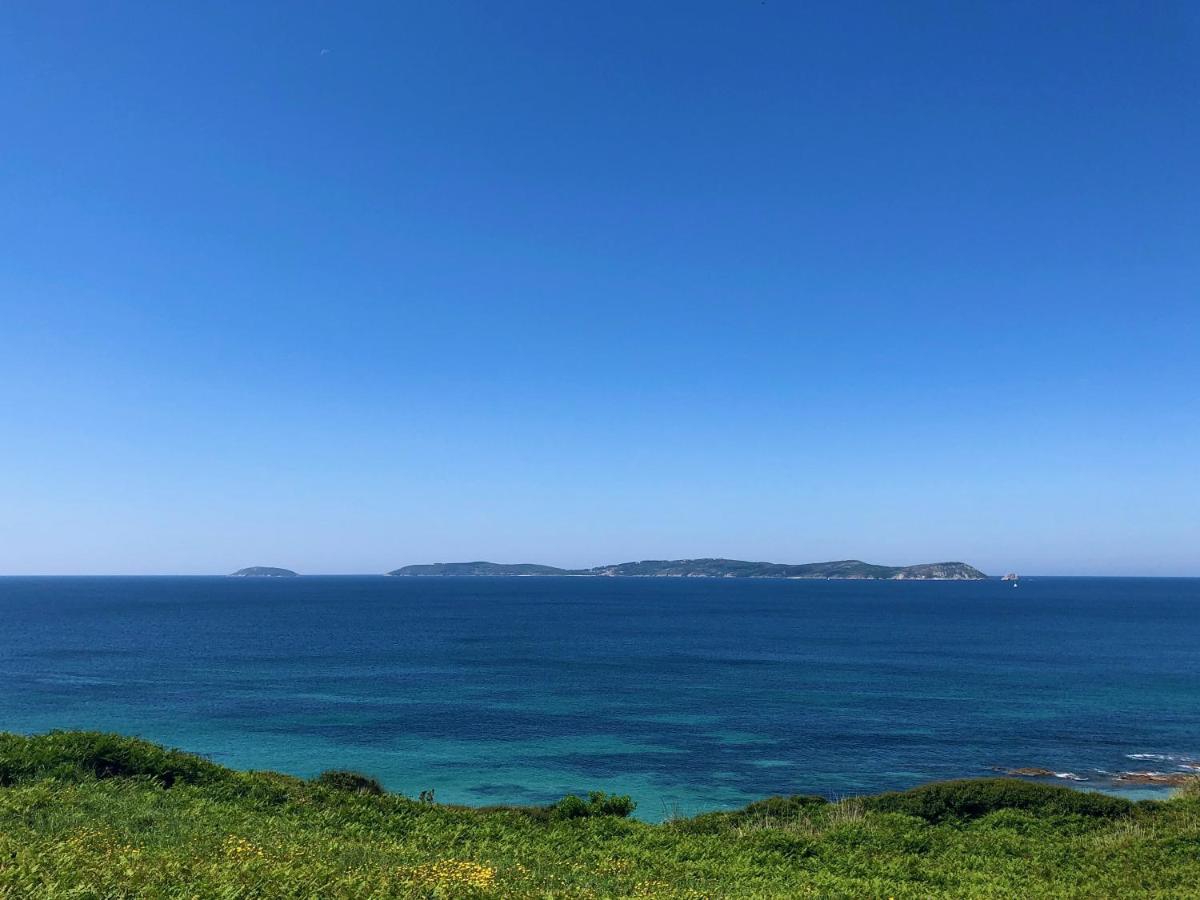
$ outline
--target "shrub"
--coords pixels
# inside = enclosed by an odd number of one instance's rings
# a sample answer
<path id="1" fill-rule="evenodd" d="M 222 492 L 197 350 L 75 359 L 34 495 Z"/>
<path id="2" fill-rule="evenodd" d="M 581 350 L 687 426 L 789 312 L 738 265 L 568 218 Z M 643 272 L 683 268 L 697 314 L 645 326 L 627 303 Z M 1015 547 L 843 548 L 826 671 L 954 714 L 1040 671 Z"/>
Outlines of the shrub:
<path id="1" fill-rule="evenodd" d="M 1131 801 L 1097 793 L 1007 779 L 977 779 L 934 783 L 903 792 L 892 792 L 864 798 L 868 809 L 884 812 L 899 812 L 918 817 L 932 823 L 954 820 L 975 819 L 1001 809 L 1017 809 L 1052 815 L 1075 815 L 1097 818 L 1114 818 L 1130 814 L 1134 807 Z"/>
<path id="2" fill-rule="evenodd" d="M 596 791 L 590 793 L 586 801 L 575 795 L 567 795 L 550 809 L 553 818 L 568 819 L 607 816 L 626 818 L 635 810 L 637 804 L 627 795 L 611 795 Z"/>
<path id="3" fill-rule="evenodd" d="M 588 803 L 576 795 L 567 795 L 551 808 L 555 818 L 567 819 L 588 817 L 589 813 Z"/>
<path id="4" fill-rule="evenodd" d="M 627 795 L 611 795 L 600 792 L 590 792 L 589 797 L 589 805 L 592 815 L 609 816 L 624 818 L 629 816 L 636 809 L 636 803 Z"/>
<path id="5" fill-rule="evenodd" d="M 108 733 L 52 731 L 46 734 L 27 737 L 13 734 L 0 734 L 0 785 L 10 785 L 20 781 L 48 777 L 70 780 L 149 777 L 168 788 L 177 782 L 196 784 L 216 782 L 230 777 L 228 771 L 196 755 L 164 748 L 146 741 Z"/>
<path id="6" fill-rule="evenodd" d="M 328 770 L 320 774 L 315 780 L 319 784 L 334 790 L 350 793 L 381 795 L 385 793 L 381 784 L 375 779 L 362 774 L 350 771 Z"/>

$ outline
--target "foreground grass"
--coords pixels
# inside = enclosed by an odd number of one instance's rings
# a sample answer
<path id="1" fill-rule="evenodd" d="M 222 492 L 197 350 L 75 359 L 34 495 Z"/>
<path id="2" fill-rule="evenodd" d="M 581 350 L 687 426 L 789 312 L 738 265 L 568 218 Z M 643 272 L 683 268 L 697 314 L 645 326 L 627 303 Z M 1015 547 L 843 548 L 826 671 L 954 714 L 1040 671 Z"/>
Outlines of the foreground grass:
<path id="1" fill-rule="evenodd" d="M 308 781 L 270 773 L 240 773 L 138 740 L 88 733 L 55 733 L 32 738 L 0 734 L 0 898 L 501 897 L 1097 897 L 1200 897 L 1200 792 L 1186 790 L 1175 800 L 1137 803 L 1016 781 L 981 780 L 934 785 L 914 791 L 829 803 L 816 798 L 773 798 L 742 810 L 653 825 L 625 818 L 621 798 L 576 799 L 548 808 L 479 810 L 433 805 L 379 792 L 371 780 L 342 773 Z"/>

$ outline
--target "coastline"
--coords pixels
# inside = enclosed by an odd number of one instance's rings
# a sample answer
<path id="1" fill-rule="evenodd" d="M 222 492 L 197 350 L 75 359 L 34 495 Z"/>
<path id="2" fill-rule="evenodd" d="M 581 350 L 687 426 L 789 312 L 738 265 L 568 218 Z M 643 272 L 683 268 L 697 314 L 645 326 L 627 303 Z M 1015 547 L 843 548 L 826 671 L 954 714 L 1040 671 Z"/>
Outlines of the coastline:
<path id="1" fill-rule="evenodd" d="M 1189 789 L 1168 800 L 1142 802 L 1011 779 L 975 779 L 927 784 L 911 790 L 837 799 L 798 795 L 768 797 L 729 811 L 670 817 L 659 825 L 633 820 L 630 798 L 596 792 L 566 797 L 550 805 L 473 807 L 444 804 L 429 790 L 414 798 L 387 793 L 368 774 L 332 769 L 308 780 L 267 771 L 237 772 L 190 754 L 118 735 L 61 731 L 31 739 L 0 733 L 0 895 L 18 897 L 121 896 L 172 899 L 185 887 L 188 896 L 386 898 L 638 897 L 679 899 L 823 897 L 965 898 L 1007 896 L 1195 897 L 1200 868 L 1194 849 L 1200 792 Z"/>
<path id="2" fill-rule="evenodd" d="M 653 791 L 634 792 L 637 810 L 631 817 L 653 826 L 678 817 L 691 818 L 729 813 L 777 796 L 803 796 L 828 802 L 914 792 L 945 783 L 998 782 L 1105 796 L 1135 802 L 1168 800 L 1193 785 L 1200 792 L 1200 758 L 1161 754 L 1125 754 L 1131 765 L 1130 770 L 1116 771 L 1078 767 L 1078 771 L 1054 770 L 1037 766 L 1009 766 L 966 764 L 944 777 L 914 781 L 902 779 L 868 790 L 838 789 L 817 786 L 800 776 L 783 791 L 764 788 L 735 800 L 679 803 L 658 799 Z M 28 732 L 0 731 L 0 744 L 11 739 L 36 742 L 52 740 L 55 736 L 131 744 L 152 753 L 179 754 L 220 770 L 247 776 L 262 774 L 301 781 L 311 780 L 320 771 L 348 764 L 380 785 L 384 792 L 398 797 L 415 796 L 428 787 L 444 797 L 445 781 L 432 772 L 424 781 L 408 779 L 399 784 L 355 755 L 322 757 L 302 770 L 282 769 L 266 755 L 257 757 L 261 762 L 241 765 L 220 761 L 227 754 L 170 748 L 163 742 L 137 734 L 54 727 Z M 450 799 L 446 804 L 459 809 L 480 811 L 495 808 L 537 810 L 573 792 L 585 794 L 594 788 L 621 793 L 628 791 L 627 779 L 604 780 L 601 776 L 550 795 L 534 787 L 538 779 L 532 779 L 528 788 L 511 785 L 517 794 L 542 795 L 543 800 L 493 799 Z M 1132 764 L 1147 757 L 1183 763 L 1171 771 L 1131 768 Z M 469 763 L 456 765 L 456 775 L 469 781 L 485 777 L 483 768 L 472 777 Z M 0 758 L 0 786 L 4 785 L 4 766 Z"/>

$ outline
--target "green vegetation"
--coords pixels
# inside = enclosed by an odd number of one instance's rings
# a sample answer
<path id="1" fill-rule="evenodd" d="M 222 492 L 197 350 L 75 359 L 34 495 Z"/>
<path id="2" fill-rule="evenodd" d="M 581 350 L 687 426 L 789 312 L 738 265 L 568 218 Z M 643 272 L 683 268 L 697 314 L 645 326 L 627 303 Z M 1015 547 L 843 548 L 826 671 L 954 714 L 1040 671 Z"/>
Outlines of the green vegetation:
<path id="1" fill-rule="evenodd" d="M 742 809 L 652 825 L 629 818 L 629 799 L 598 794 L 566 799 L 551 807 L 467 809 L 375 793 L 371 778 L 335 771 L 310 781 L 271 773 L 244 773 L 134 739 L 94 733 L 54 733 L 38 737 L 0 736 L 0 898 L 295 898 L 754 897 L 1001 898 L 1014 897 L 1200 897 L 1200 791 L 1190 785 L 1169 801 L 1139 803 L 1002 778 L 944 783 L 905 792 L 828 802 L 818 797 L 770 798 Z"/>
<path id="2" fill-rule="evenodd" d="M 592 791 L 586 801 L 574 795 L 569 795 L 550 808 L 553 817 L 563 819 L 610 816 L 623 818 L 629 816 L 637 806 L 630 797 L 621 795 L 610 795 L 597 791 Z"/>
<path id="3" fill-rule="evenodd" d="M 288 569 L 274 567 L 258 566 L 245 568 L 241 569 L 231 574 L 236 577 L 295 577 L 298 573 Z"/>
<path id="4" fill-rule="evenodd" d="M 1079 816 L 1111 819 L 1131 815 L 1133 805 L 1126 799 L 1090 792 L 1083 792 L 1008 779 L 993 778 L 954 781 L 930 784 L 904 792 L 890 792 L 865 799 L 867 808 L 881 812 L 897 812 L 920 818 L 931 823 L 976 819 L 1001 809 L 1027 811 L 1040 816 Z"/>
<path id="5" fill-rule="evenodd" d="M 354 793 L 364 793 L 378 796 L 385 793 L 381 784 L 374 778 L 355 772 L 336 770 L 329 770 L 322 773 L 317 777 L 316 782 L 321 785 L 336 790 Z"/>
<path id="6" fill-rule="evenodd" d="M 650 560 L 571 570 L 533 564 L 499 564 L 487 562 L 445 563 L 406 566 L 388 573 L 393 576 L 546 576 L 673 577 L 871 579 L 902 580 L 979 580 L 988 577 L 973 567 L 961 562 L 947 562 L 898 567 L 876 565 L 854 560 L 801 564 L 797 565 L 712 558 L 681 560 Z"/>

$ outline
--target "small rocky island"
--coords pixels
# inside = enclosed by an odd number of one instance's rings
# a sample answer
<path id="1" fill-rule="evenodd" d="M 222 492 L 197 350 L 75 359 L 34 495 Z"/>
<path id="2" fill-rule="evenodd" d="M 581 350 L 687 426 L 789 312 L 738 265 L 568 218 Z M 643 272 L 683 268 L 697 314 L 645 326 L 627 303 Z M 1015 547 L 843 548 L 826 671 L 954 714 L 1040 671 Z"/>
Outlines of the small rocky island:
<path id="1" fill-rule="evenodd" d="M 233 573 L 231 577 L 293 577 L 298 575 L 298 572 L 283 568 L 260 566 L 254 566 L 241 569 Z"/>
<path id="2" fill-rule="evenodd" d="M 681 560 L 653 560 L 601 566 L 588 569 L 567 569 L 535 564 L 498 564 L 489 562 L 443 563 L 407 566 L 391 571 L 387 575 L 414 577 L 491 576 L 563 576 L 737 578 L 932 580 L 980 580 L 988 577 L 976 568 L 961 562 L 945 562 L 896 567 L 871 564 L 856 560 L 800 564 L 786 564 L 713 558 Z"/>

